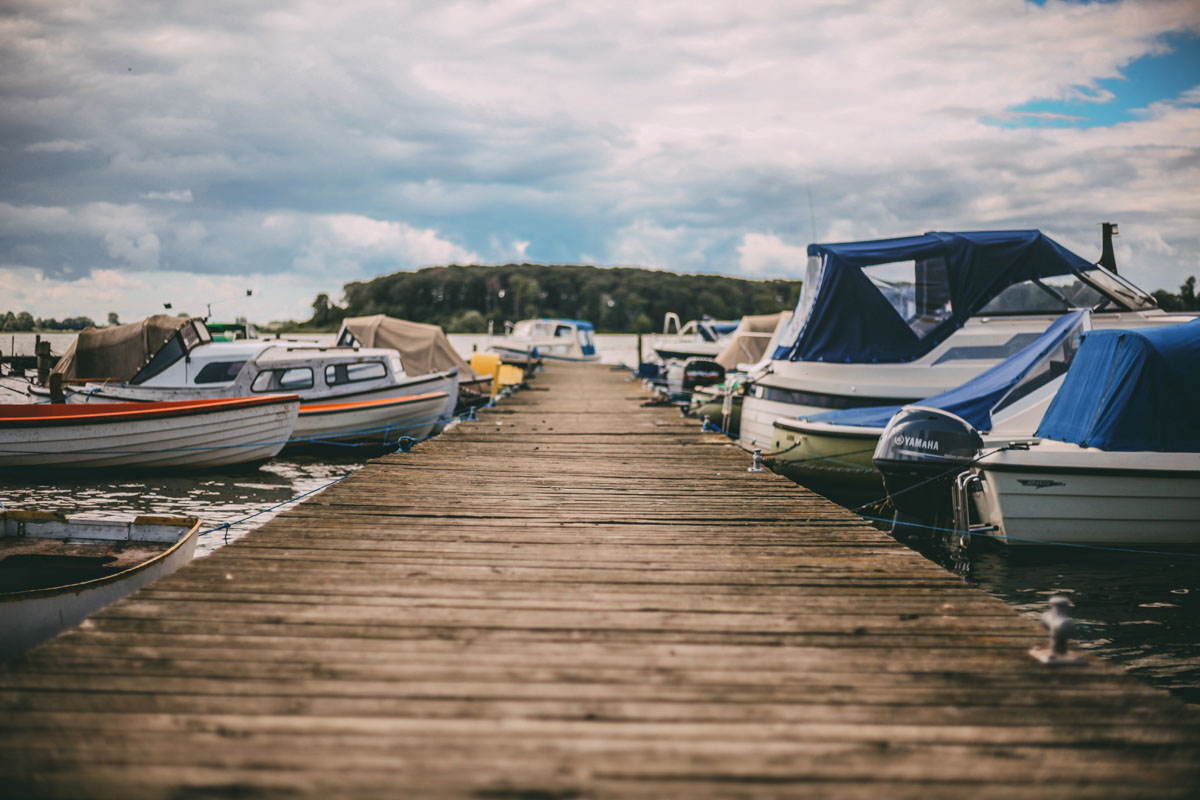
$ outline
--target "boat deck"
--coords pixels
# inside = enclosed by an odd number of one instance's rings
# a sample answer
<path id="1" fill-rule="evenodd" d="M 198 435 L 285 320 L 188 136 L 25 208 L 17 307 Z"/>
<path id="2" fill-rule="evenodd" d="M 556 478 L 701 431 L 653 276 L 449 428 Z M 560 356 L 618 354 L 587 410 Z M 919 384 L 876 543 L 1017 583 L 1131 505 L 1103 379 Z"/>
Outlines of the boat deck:
<path id="1" fill-rule="evenodd" d="M 105 610 L 78 628 L 0 670 L 0 763 L 7 797 L 442 797 L 508 798 L 836 796 L 841 797 L 1193 797 L 1200 786 L 1200 715 L 1104 662 L 1050 669 L 1026 652 L 1044 640 L 1039 626 L 820 497 L 770 473 L 747 473 L 748 456 L 669 408 L 642 406 L 648 395 L 607 367 L 555 363 L 538 375 L 532 388 L 408 453 L 385 456 L 248 535 Z"/>

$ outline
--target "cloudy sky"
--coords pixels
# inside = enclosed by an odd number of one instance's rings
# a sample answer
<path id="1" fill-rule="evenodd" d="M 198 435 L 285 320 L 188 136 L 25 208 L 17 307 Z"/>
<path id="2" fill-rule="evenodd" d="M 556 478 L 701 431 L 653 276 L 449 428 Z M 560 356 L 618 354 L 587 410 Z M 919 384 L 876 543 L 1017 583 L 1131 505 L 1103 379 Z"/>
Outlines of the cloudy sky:
<path id="1" fill-rule="evenodd" d="M 502 0 L 491 2 L 136 2 L 132 0 L 4 0 L 0 15 L 0 310 L 134 320 L 163 308 L 269 320 L 307 317 L 318 291 L 339 299 L 345 282 L 434 264 L 511 262 L 619 264 L 753 277 L 800 276 L 807 242 L 854 240 L 941 230 L 1039 228 L 1087 258 L 1098 258 L 1101 220 L 1120 222 L 1119 269 L 1146 289 L 1173 288 L 1200 269 L 1200 6 L 1195 0 L 1076 2 L 866 0 L 661 2 Z"/>

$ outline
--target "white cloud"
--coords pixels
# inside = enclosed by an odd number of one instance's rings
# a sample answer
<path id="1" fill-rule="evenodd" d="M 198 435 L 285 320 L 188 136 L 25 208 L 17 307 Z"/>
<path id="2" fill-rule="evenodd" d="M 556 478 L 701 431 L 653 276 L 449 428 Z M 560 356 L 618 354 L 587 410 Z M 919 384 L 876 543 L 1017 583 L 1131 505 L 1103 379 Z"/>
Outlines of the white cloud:
<path id="1" fill-rule="evenodd" d="M 787 244 L 774 234 L 746 233 L 737 249 L 739 257 L 738 264 L 740 270 L 750 276 L 767 278 L 784 277 L 792 278 L 803 277 L 807 262 L 807 247 Z"/>
<path id="2" fill-rule="evenodd" d="M 1164 48 L 1164 33 L 1200 33 L 1194 0 L 1039 5 L 1011 0 L 916 4 L 903 0 L 840 0 L 836 2 L 582 3 L 518 0 L 400 6 L 380 0 L 342 4 L 260 3 L 235 16 L 205 6 L 115 2 L 78 6 L 26 3 L 0 20 L 0 56 L 15 67 L 0 74 L 6 125 L 0 141 L 0 232 L 5 236 L 0 261 L 39 270 L 46 280 L 80 278 L 101 269 L 219 275 L 292 273 L 334 295 L 344 281 L 437 263 L 533 258 L 762 275 L 785 269 L 813 234 L 807 192 L 812 191 L 818 238 L 829 241 L 980 227 L 1039 227 L 1088 256 L 1097 248 L 1099 220 L 1119 220 L 1133 278 L 1153 288 L 1177 286 L 1200 263 L 1200 87 L 1150 106 L 1139 119 L 1107 128 L 1011 128 L 984 124 L 1033 99 L 1080 96 L 1102 103 L 1129 62 Z"/>

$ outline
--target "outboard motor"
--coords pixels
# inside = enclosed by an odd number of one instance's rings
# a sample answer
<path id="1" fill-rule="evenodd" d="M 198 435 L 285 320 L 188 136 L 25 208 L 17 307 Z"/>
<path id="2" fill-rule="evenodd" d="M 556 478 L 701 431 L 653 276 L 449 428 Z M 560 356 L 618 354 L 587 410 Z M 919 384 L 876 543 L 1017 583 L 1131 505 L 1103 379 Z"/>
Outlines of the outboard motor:
<path id="1" fill-rule="evenodd" d="M 942 410 L 914 405 L 904 407 L 894 415 L 882 433 L 873 456 L 874 467 L 882 474 L 885 487 L 896 511 L 898 527 L 905 520 L 917 521 L 937 527 L 949 527 L 953 519 L 951 492 L 956 476 L 982 451 L 983 439 L 974 427 L 960 417 Z"/>
<path id="2" fill-rule="evenodd" d="M 696 387 L 718 384 L 725 381 L 725 368 L 713 359 L 694 357 L 687 360 L 683 367 L 682 388 L 683 392 L 690 395 Z"/>

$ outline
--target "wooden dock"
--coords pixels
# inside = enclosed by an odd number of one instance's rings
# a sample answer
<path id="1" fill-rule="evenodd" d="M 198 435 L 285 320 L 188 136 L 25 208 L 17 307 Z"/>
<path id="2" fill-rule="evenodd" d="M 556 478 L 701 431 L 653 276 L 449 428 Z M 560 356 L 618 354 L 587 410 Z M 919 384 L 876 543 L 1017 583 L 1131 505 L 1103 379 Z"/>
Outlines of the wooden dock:
<path id="1" fill-rule="evenodd" d="M 234 543 L 100 613 L 84 625 L 0 670 L 0 797 L 129 798 L 460 797 L 539 800 L 602 797 L 690 798 L 776 796 L 1013 798 L 1194 797 L 1200 789 L 1200 717 L 1182 703 L 1104 663 L 1048 669 L 1026 653 L 1044 638 L 1037 624 L 862 523 L 856 516 L 770 473 L 749 473 L 747 455 L 669 408 L 645 407 L 641 387 L 604 367 L 553 364 L 506 403 L 409 452 L 383 458 Z"/>

